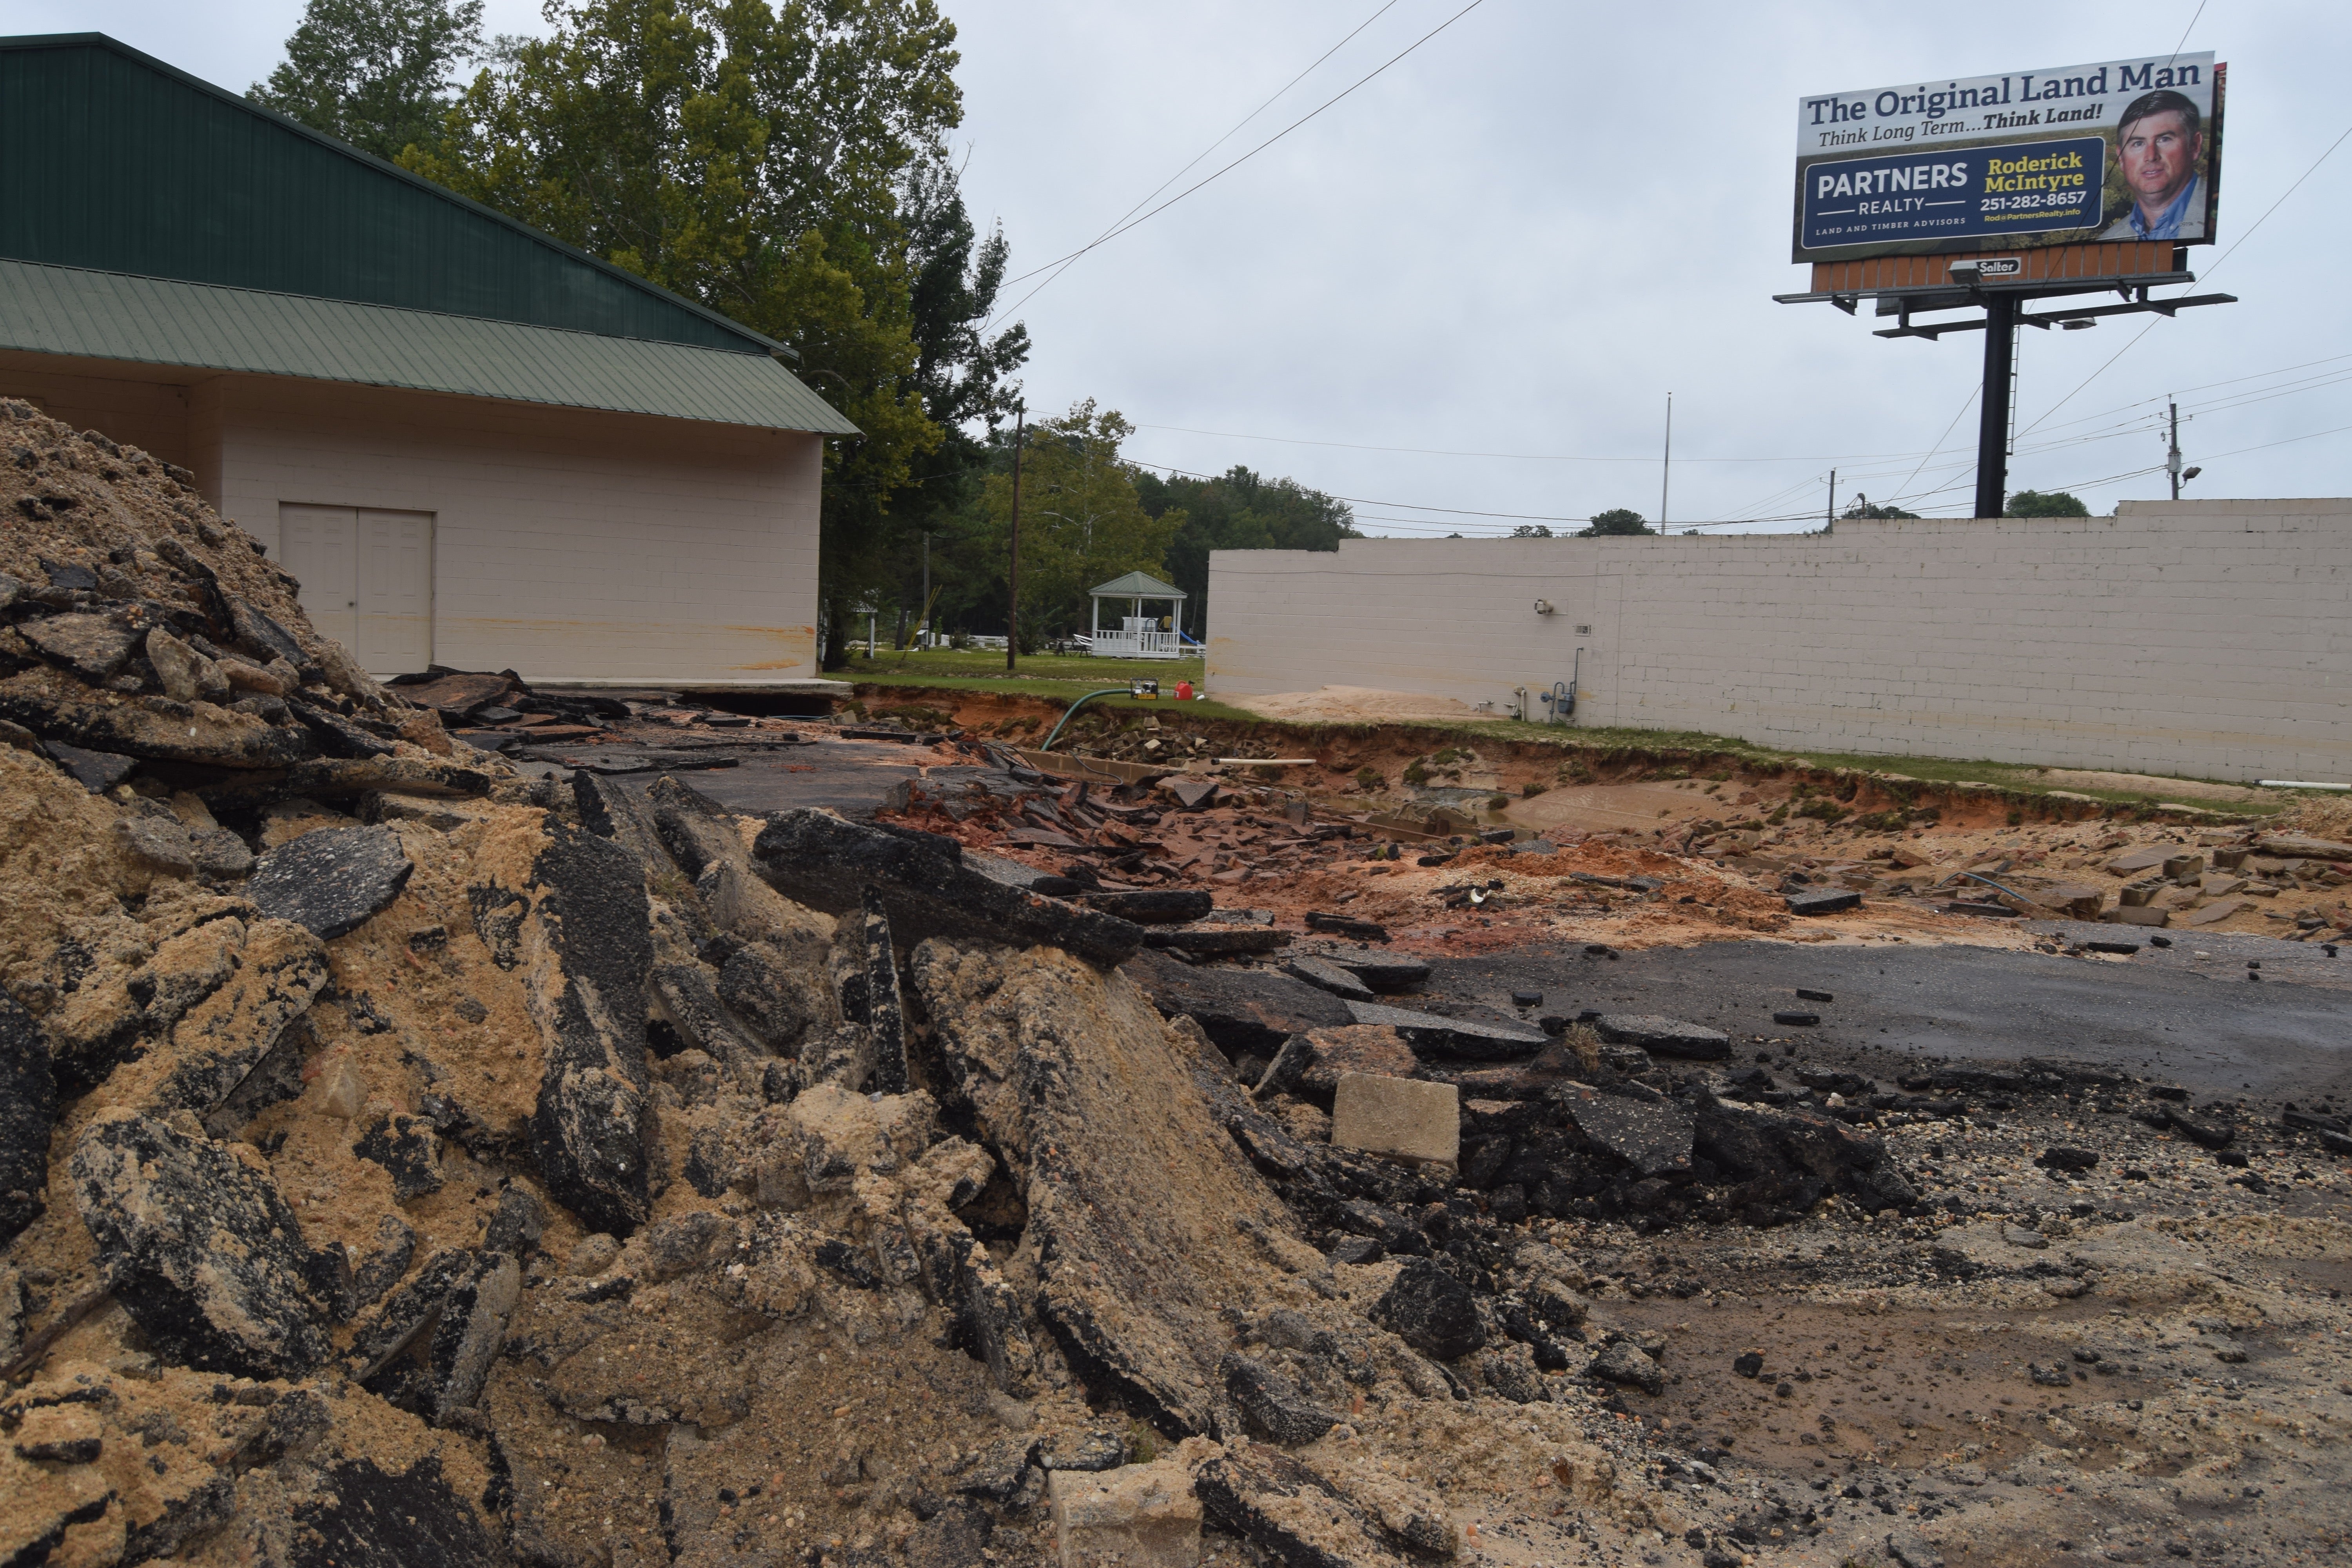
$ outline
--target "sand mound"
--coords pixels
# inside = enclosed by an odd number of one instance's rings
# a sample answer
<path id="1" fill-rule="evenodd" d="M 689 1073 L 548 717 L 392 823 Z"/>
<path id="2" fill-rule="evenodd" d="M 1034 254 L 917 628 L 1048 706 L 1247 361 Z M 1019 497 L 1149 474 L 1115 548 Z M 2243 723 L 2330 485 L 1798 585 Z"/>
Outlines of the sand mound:
<path id="1" fill-rule="evenodd" d="M 1265 719 L 1298 721 L 1374 722 L 1411 720 L 1473 720 L 1488 716 L 1469 704 L 1448 698 L 1347 686 L 1324 686 L 1313 691 L 1218 699 L 1230 705 Z"/>

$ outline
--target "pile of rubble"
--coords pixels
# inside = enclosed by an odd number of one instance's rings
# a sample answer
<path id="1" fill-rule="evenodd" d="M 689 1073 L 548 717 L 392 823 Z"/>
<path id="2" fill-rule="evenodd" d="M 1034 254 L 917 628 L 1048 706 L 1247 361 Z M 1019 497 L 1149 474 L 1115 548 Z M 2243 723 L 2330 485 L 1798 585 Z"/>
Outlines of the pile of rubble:
<path id="1" fill-rule="evenodd" d="M 51 757 L 92 788 L 112 788 L 137 773 L 217 805 L 254 810 L 289 795 L 360 794 L 369 781 L 433 782 L 452 749 L 435 715 L 408 708 L 366 676 L 341 646 L 314 634 L 296 605 L 294 582 L 261 557 L 251 540 L 210 515 L 180 470 L 94 434 L 78 436 L 18 402 L 0 399 L 0 437 L 10 458 L 0 478 L 14 521 L 0 537 L 0 714 L 9 743 Z M 442 787 L 462 792 L 470 782 L 450 773 Z"/>
<path id="2" fill-rule="evenodd" d="M 1707 1379 L 1769 1373 L 1796 1398 L 1780 1342 L 1727 1316 L 1703 1328 L 1643 1316 L 1653 1300 L 1729 1315 L 1772 1287 L 1742 1289 L 1624 1263 L 1627 1248 L 1708 1237 L 1727 1257 L 1764 1226 L 1782 1248 L 1849 1247 L 1854 1272 L 2045 1302 L 2048 1260 L 1978 1262 L 1932 1239 L 2020 1205 L 1958 1145 L 2126 1087 L 2049 1063 L 2010 1084 L 1930 1081 L 1882 1110 L 1876 1082 L 1734 1062 L 1729 1037 L 1669 1019 L 1441 1006 L 1423 994 L 1429 966 L 1347 913 L 1296 941 L 1202 889 L 1127 876 L 1112 832 L 1162 826 L 1008 775 L 992 788 L 1040 832 L 1083 827 L 1097 853 L 1045 845 L 992 854 L 903 816 L 872 824 L 792 811 L 733 816 L 674 777 L 629 790 L 587 767 L 560 784 L 431 742 L 512 689 L 382 691 L 321 642 L 245 540 L 160 468 L 10 407 L 29 521 L 12 539 L 0 747 L 0 1562 L 353 1565 L 1691 1562 L 1719 1567 L 1777 1545 L 1791 1562 L 1926 1561 L 1919 1528 L 1942 1514 L 1983 1522 L 2000 1552 L 2048 1535 L 2059 1502 L 1989 1516 L 1923 1489 L 1897 1519 L 1896 1436 L 1853 1409 L 1807 1452 L 1811 1492 L 1743 1476 L 1746 1384 L 1692 1408 Z M 2161 1100 L 2147 1138 L 2275 1157 L 2213 1108 Z M 1236 811 L 1261 858 L 1370 849 Z M 901 811 L 1000 839 L 1007 808 L 908 792 Z M 2048 1452 L 1991 1436 L 1955 1465 L 1979 1486 Z M 2106 1177 L 2053 1147 L 2035 1173 L 2086 1196 Z M 1431 847 L 1450 878 L 1511 859 L 1506 846 Z"/>
<path id="3" fill-rule="evenodd" d="M 1696 853 L 1762 879 L 1776 879 L 1784 891 L 1800 896 L 1824 886 L 1939 905 L 1947 914 L 2057 916 L 2148 927 L 2209 927 L 2252 912 L 2290 929 L 2273 932 L 2293 941 L 2336 940 L 2352 922 L 2341 889 L 2352 885 L 2352 845 L 2303 832 L 2244 826 L 2149 837 L 2115 829 L 2039 836 L 1938 856 L 1924 835 L 1911 835 L 1841 857 L 1790 858 L 1758 852 L 1752 835 L 1724 833 L 1696 838 Z"/>
<path id="4" fill-rule="evenodd" d="M 640 799 L 583 770 L 564 792 L 426 747 L 440 726 L 349 669 L 247 546 L 151 463 L 20 414 L 44 513 L 39 584 L 12 589 L 5 781 L 8 937 L 0 1310 L 9 1561 L 474 1562 L 1013 1561 L 1196 1541 L 1202 1525 L 1294 1562 L 1387 1562 L 1455 1550 L 1462 1532 L 1437 1488 L 1494 1462 L 1628 1529 L 1645 1516 L 1591 1435 L 1602 1394 L 1546 1388 L 1506 1321 L 1577 1328 L 1554 1258 L 1482 1212 L 1464 1212 L 1444 1249 L 1335 1263 L 1219 1121 L 1276 1138 L 1215 1047 L 1170 1026 L 1117 965 L 1139 951 L 1140 926 L 980 874 L 948 842 L 800 811 L 747 826 L 669 779 Z M 1323 1142 L 1316 1179 L 1413 1204 L 1445 1183 Z M 1542 1407 L 1497 1436 L 1484 1401 Z"/>
<path id="5" fill-rule="evenodd" d="M 1207 913 L 1217 897 L 1247 901 L 1254 936 L 1225 928 L 1153 932 L 1150 942 L 1200 956 L 1270 951 L 1287 944 L 1296 928 L 1415 944 L 1482 931 L 1489 942 L 1621 915 L 1656 933 L 1778 931 L 1797 913 L 1833 912 L 1856 901 L 1814 889 L 1767 887 L 1624 833 L 1579 835 L 1570 843 L 1519 836 L 1507 828 L 1441 834 L 1270 788 L 1183 773 L 1087 781 L 1039 773 L 1015 754 L 990 747 L 991 768 L 946 772 L 895 786 L 877 816 L 935 833 L 1045 879 L 1034 884 L 1055 896 L 1108 897 L 1198 889 L 1210 901 L 1171 901 L 1169 909 L 1199 907 L 1211 927 L 1242 919 L 1246 911 Z"/>
<path id="6" fill-rule="evenodd" d="M 2249 825 L 2200 828 L 2160 822 L 2134 827 L 2102 819 L 1984 825 L 1946 820 L 1938 807 L 1836 821 L 1833 796 L 1799 783 L 1790 798 L 1829 805 L 1812 816 L 1679 822 L 1655 830 L 1486 827 L 1443 805 L 1415 817 L 1361 810 L 1350 799 L 1195 770 L 1133 767 L 1086 780 L 1037 770 L 1047 763 L 996 745 L 963 742 L 990 766 L 943 772 L 898 786 L 882 814 L 1050 875 L 1047 890 L 1087 894 L 1195 889 L 1272 911 L 1284 930 L 1375 928 L 1416 949 L 1444 941 L 1455 951 L 1491 951 L 1544 937 L 1641 944 L 1768 933 L 1916 940 L 2002 940 L 1969 927 L 2025 918 L 2250 931 L 2331 944 L 2352 925 L 2352 845 L 2312 831 Z M 1245 940 L 1226 932 L 1197 952 L 1244 951 Z M 1263 932 L 1254 952 L 1282 945 Z"/>
<path id="7" fill-rule="evenodd" d="M 468 672 L 434 665 L 420 675 L 398 678 L 392 684 L 405 701 L 437 712 L 453 734 L 479 749 L 494 751 L 526 743 L 540 744 L 586 740 L 603 734 L 609 721 L 635 717 L 635 710 L 625 700 L 593 695 L 543 695 L 531 689 L 514 671 Z"/>

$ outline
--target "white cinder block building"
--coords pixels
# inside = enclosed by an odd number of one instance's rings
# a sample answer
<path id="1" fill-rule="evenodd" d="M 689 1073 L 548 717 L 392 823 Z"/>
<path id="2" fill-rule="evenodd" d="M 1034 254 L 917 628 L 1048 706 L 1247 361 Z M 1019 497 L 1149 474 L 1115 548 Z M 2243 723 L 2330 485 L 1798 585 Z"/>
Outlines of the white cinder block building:
<path id="1" fill-rule="evenodd" d="M 97 35 L 0 40 L 0 392 L 194 470 L 199 489 L 302 581 L 305 609 L 381 676 L 441 666 L 515 671 L 543 684 L 775 687 L 814 677 L 822 439 L 856 429 L 790 373 L 783 346 L 540 233 Z"/>
<path id="2" fill-rule="evenodd" d="M 1542 695 L 1577 681 L 1576 725 L 1709 732 L 1799 751 L 1951 757 L 2215 778 L 2341 781 L 2352 776 L 2352 625 L 2343 614 L 2352 570 L 2352 500 L 2126 501 L 2116 518 L 1839 521 L 1833 533 L 1698 537 L 1344 542 L 1338 552 L 1219 551 L 1211 554 L 1210 689 L 1227 699 L 1348 686 L 1454 699 L 1541 721 L 1553 715 Z"/>

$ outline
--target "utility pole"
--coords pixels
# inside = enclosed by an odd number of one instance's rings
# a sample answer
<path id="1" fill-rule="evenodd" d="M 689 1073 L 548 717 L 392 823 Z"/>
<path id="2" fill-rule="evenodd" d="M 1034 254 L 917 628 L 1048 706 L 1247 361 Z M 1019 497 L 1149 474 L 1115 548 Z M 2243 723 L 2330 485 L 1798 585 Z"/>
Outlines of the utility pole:
<path id="1" fill-rule="evenodd" d="M 1837 471 L 1833 467 L 1829 476 L 1828 505 L 1825 516 L 1825 532 L 1833 531 L 1835 516 L 1836 476 Z"/>
<path id="2" fill-rule="evenodd" d="M 1013 478 L 1010 554 L 1008 574 L 1008 616 L 1007 669 L 1010 674 L 1017 668 L 1019 533 L 1023 447 L 1025 440 L 1025 406 L 1024 403 L 1017 406 L 1014 458 Z"/>
<path id="3" fill-rule="evenodd" d="M 1666 405 L 1664 455 L 1662 462 L 1662 477 L 1660 511 L 1658 531 L 1662 537 L 1666 533 L 1671 458 L 1671 441 L 1673 395 L 1669 392 L 1666 398 Z"/>
<path id="4" fill-rule="evenodd" d="M 918 638 L 923 641 L 927 651 L 929 647 L 928 626 L 931 605 L 929 590 L 929 535 L 927 531 L 922 536 L 922 620 L 917 629 Z"/>
<path id="5" fill-rule="evenodd" d="M 2168 468 L 2170 484 L 2171 500 L 2179 501 L 2182 479 L 2182 458 L 2178 437 L 2179 421 L 2177 402 L 2168 399 Z"/>

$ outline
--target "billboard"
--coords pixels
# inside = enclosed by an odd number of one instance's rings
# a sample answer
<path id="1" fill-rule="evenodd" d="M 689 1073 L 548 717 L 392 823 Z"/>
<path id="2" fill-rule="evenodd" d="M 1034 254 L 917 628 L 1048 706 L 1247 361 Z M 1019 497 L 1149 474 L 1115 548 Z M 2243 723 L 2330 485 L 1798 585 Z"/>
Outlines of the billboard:
<path id="1" fill-rule="evenodd" d="M 1802 262 L 1853 260 L 1869 257 L 2144 240 L 2210 243 L 2215 237 L 2224 65 L 2203 53 L 2143 57 L 2074 67 L 1807 97 L 1801 100 L 1792 260 Z"/>

